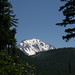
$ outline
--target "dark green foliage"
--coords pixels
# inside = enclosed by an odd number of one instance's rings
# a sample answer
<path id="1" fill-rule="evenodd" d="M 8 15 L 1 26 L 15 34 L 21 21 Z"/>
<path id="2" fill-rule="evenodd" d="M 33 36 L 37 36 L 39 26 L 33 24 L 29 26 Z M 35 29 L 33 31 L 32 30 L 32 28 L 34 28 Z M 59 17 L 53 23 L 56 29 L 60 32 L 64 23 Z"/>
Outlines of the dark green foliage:
<path id="1" fill-rule="evenodd" d="M 72 75 L 71 69 L 71 65 L 69 61 L 69 74 Z"/>
<path id="2" fill-rule="evenodd" d="M 65 16 L 65 19 L 63 19 L 62 23 L 58 23 L 55 25 L 67 27 L 65 26 L 69 25 L 73 24 L 74 26 L 75 23 L 75 0 L 62 0 L 60 1 L 66 2 L 64 6 L 60 7 L 59 11 L 62 11 L 64 16 Z M 69 29 L 65 29 L 65 33 L 66 31 L 67 35 L 62 37 L 64 38 L 62 39 L 66 39 L 66 41 L 70 41 L 68 40 L 75 37 L 75 28 L 67 28 Z"/>
<path id="3" fill-rule="evenodd" d="M 16 43 L 16 41 L 15 37 L 16 31 L 15 27 L 17 27 L 16 24 L 18 19 L 15 19 L 15 15 L 16 16 L 13 11 L 12 9 L 11 11 L 12 6 L 10 2 L 7 1 L 9 0 L 0 0 L 0 52 L 2 50 L 6 50 L 7 48 L 8 52 L 9 55 L 9 49 L 15 47 Z"/>
<path id="4" fill-rule="evenodd" d="M 8 55 L 6 52 L 2 51 L 0 53 L 0 75 L 34 75 L 33 72 L 33 68 L 32 70 L 33 67 L 28 64 L 28 63 L 21 60 L 17 57 L 16 58 L 17 62 L 15 64 L 14 59 L 14 57 Z"/>

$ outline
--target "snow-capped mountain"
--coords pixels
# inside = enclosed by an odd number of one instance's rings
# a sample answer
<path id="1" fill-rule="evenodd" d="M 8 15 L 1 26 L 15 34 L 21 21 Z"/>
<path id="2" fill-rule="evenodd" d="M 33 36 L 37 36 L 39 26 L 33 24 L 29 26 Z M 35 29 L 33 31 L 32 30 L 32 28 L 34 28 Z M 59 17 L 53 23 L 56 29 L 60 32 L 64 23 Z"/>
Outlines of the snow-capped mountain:
<path id="1" fill-rule="evenodd" d="M 22 51 L 27 55 L 30 56 L 30 55 L 34 55 L 39 52 L 50 50 L 55 49 L 55 47 L 53 47 L 53 46 L 43 42 L 38 39 L 34 39 L 36 38 L 29 40 L 24 40 L 21 42 L 20 43 L 17 47 L 18 48 Z"/>

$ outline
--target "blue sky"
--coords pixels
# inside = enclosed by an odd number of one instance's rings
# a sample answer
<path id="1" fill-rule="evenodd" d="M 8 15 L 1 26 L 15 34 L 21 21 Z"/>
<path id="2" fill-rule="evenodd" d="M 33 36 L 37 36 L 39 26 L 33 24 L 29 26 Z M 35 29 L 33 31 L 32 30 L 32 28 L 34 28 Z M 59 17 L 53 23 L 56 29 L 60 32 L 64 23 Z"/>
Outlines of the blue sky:
<path id="1" fill-rule="evenodd" d="M 65 3 L 61 2 L 59 1 L 61 0 L 15 0 L 17 1 L 13 0 L 10 0 L 11 4 L 12 2 L 14 13 L 16 14 L 16 18 L 20 19 L 17 21 L 20 22 L 16 25 L 18 26 L 17 29 L 16 40 L 17 38 L 17 44 L 21 42 L 21 41 L 25 39 L 26 40 L 34 38 L 40 39 L 40 40 L 50 44 L 57 48 L 68 47 L 75 47 L 74 43 L 75 43 L 74 39 L 72 39 L 68 42 L 65 42 L 62 38 L 63 35 L 65 35 L 64 30 L 65 28 L 60 26 L 56 26 L 56 23 L 62 22 L 63 17 L 64 19 L 62 12 L 60 12 L 58 11 L 59 7 L 63 5 Z"/>

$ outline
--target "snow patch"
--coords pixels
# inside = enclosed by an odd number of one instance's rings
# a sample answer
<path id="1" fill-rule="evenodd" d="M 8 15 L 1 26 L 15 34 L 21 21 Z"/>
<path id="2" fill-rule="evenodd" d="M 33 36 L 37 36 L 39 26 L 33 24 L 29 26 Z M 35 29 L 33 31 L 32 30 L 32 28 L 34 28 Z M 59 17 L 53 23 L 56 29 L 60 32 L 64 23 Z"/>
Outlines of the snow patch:
<path id="1" fill-rule="evenodd" d="M 17 47 L 18 48 L 22 51 L 27 55 L 30 56 L 30 55 L 34 55 L 39 52 L 51 50 L 56 48 L 54 47 L 53 46 L 43 42 L 44 41 L 41 41 L 38 39 L 33 38 L 35 39 L 26 40 L 22 41 Z"/>

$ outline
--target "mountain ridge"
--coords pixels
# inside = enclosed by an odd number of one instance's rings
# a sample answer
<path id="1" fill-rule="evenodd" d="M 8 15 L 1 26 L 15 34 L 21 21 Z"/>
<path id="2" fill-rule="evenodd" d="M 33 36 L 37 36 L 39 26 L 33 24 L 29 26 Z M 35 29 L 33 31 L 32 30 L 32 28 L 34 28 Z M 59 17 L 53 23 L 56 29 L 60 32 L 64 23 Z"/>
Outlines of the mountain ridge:
<path id="1" fill-rule="evenodd" d="M 32 38 L 34 39 L 26 40 L 21 41 L 17 47 L 18 48 L 22 51 L 27 55 L 30 56 L 30 55 L 34 55 L 39 52 L 51 50 L 56 48 L 51 45 L 46 43 L 43 43 L 45 42 L 38 40 L 40 39 Z"/>

